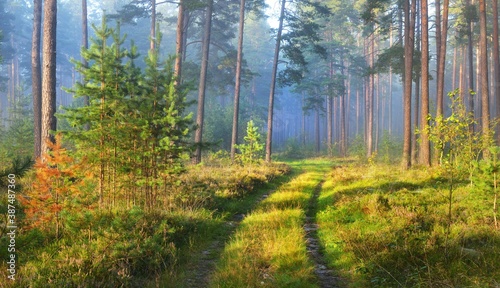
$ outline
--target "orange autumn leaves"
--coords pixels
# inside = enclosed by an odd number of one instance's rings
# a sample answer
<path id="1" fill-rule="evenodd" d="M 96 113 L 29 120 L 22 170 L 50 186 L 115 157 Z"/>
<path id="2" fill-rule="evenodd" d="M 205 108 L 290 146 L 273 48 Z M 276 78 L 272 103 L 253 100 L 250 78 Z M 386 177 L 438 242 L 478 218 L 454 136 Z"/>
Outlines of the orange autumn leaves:
<path id="1" fill-rule="evenodd" d="M 48 145 L 50 152 L 44 154 L 41 158 L 37 159 L 35 166 L 35 181 L 24 197 L 19 197 L 25 208 L 26 217 L 28 228 L 41 227 L 46 227 L 48 223 L 54 223 L 58 231 L 60 227 L 60 215 L 62 211 L 73 212 L 82 212 L 93 208 L 95 202 L 92 196 L 92 173 L 85 172 L 84 163 L 76 163 L 74 159 L 69 155 L 67 150 L 62 145 L 62 136 L 58 134 L 54 143 L 48 141 Z"/>

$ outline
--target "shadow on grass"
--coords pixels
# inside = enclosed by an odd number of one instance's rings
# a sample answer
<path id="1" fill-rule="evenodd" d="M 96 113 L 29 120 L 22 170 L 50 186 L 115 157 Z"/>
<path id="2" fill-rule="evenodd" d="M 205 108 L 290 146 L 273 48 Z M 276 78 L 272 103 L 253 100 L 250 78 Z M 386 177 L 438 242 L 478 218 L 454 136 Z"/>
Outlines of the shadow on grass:
<path id="1" fill-rule="evenodd" d="M 346 184 L 338 183 L 325 192 L 320 202 L 318 213 L 322 213 L 325 230 L 323 234 L 327 243 L 322 243 L 331 254 L 328 258 L 334 265 L 344 263 L 340 258 L 344 255 L 350 255 L 348 266 L 341 266 L 347 276 L 351 278 L 354 287 L 498 287 L 500 280 L 500 255 L 497 250 L 500 245 L 500 233 L 485 221 L 478 224 L 472 221 L 468 222 L 467 217 L 486 212 L 474 211 L 474 204 L 453 198 L 453 212 L 459 207 L 465 216 L 459 218 L 455 211 L 449 223 L 445 204 L 450 183 L 448 179 L 442 178 L 427 178 L 421 181 L 390 181 L 386 179 L 376 180 L 364 184 L 362 179 Z M 455 188 L 465 188 L 465 181 L 455 181 Z"/>

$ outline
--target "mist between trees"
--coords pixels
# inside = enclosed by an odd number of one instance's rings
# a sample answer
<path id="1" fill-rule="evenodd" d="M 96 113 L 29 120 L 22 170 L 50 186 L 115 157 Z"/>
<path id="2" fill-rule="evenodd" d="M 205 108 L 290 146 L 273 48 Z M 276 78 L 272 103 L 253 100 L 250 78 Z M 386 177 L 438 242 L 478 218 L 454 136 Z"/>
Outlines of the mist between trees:
<path id="1" fill-rule="evenodd" d="M 145 70 L 148 51 L 154 51 L 166 60 L 172 54 L 173 86 L 186 92 L 184 117 L 192 113 L 194 125 L 185 139 L 193 145 L 193 162 L 198 163 L 208 151 L 228 150 L 234 160 L 237 145 L 242 143 L 247 122 L 251 120 L 266 140 L 266 160 L 271 161 L 271 154 L 299 150 L 301 154 L 359 155 L 367 158 L 385 153 L 382 145 L 390 143 L 390 159 L 402 158 L 403 169 L 418 163 L 426 165 L 438 164 L 439 147 L 430 144 L 426 131 L 429 117 L 451 116 L 450 100 L 445 95 L 455 89 L 476 122 L 471 128 L 494 140 L 490 124 L 500 109 L 497 93 L 498 73 L 498 49 L 496 0 L 490 6 L 481 1 L 315 1 L 285 1 L 274 3 L 256 0 L 236 1 L 107 1 L 101 2 L 67 0 L 40 7 L 38 2 L 1 2 L 1 78 L 2 144 L 19 146 L 17 150 L 3 153 L 8 158 L 14 154 L 39 157 L 50 131 L 75 128 L 63 117 L 53 117 L 57 111 L 61 116 L 68 110 L 88 105 L 90 95 L 77 95 L 75 88 L 89 81 L 80 67 L 88 67 L 92 70 L 97 62 L 84 56 L 90 41 L 103 41 L 112 46 L 112 39 L 102 40 L 96 29 L 105 13 L 107 26 L 117 31 L 121 48 L 134 50 L 136 69 Z M 282 23 L 271 30 L 267 13 L 272 13 L 273 23 Z M 8 133 L 22 129 L 24 133 Z"/>

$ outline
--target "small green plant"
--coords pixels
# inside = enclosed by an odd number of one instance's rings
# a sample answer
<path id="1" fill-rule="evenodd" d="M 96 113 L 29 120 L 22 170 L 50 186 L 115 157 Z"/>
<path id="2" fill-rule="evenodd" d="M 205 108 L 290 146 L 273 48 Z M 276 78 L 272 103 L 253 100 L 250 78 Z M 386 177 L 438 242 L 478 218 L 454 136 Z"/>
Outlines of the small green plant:
<path id="1" fill-rule="evenodd" d="M 261 142 L 261 136 L 258 131 L 258 127 L 254 126 L 252 119 L 247 124 L 247 134 L 244 138 L 245 144 L 236 145 L 237 149 L 241 150 L 240 158 L 242 163 L 246 164 L 250 164 L 255 163 L 259 161 L 261 157 L 261 153 L 263 150 L 264 146 Z"/>
<path id="2" fill-rule="evenodd" d="M 496 229 L 499 227 L 497 217 L 498 209 L 497 205 L 498 193 L 498 174 L 500 170 L 500 164 L 498 158 L 500 151 L 500 146 L 496 146 L 488 148 L 491 157 L 475 162 L 474 164 L 477 168 L 478 172 L 474 180 L 474 184 L 479 188 L 488 192 L 492 194 L 493 198 L 493 206 L 492 210 L 493 218 L 493 222 Z"/>
<path id="3" fill-rule="evenodd" d="M 435 118 L 429 115 L 428 119 L 430 124 L 427 128 L 427 132 L 430 140 L 438 149 L 439 153 L 439 163 L 443 165 L 447 163 L 453 167 L 455 173 L 462 175 L 468 172 L 470 178 L 474 170 L 472 163 L 478 159 L 484 147 L 485 137 L 490 137 L 490 135 L 482 135 L 478 132 L 475 132 L 473 128 L 477 123 L 471 113 L 467 112 L 462 100 L 459 96 L 459 90 L 454 90 L 448 94 L 451 101 L 450 107 L 451 109 L 451 115 L 445 118 L 441 116 Z"/>

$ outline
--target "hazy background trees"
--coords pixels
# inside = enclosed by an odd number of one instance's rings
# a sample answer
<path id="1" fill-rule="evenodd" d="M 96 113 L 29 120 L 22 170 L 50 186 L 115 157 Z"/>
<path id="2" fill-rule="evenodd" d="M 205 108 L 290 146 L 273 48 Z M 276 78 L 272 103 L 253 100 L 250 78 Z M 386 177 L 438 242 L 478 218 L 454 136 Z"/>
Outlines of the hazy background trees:
<path id="1" fill-rule="evenodd" d="M 380 154 L 380 143 L 388 139 L 402 150 L 391 153 L 404 156 L 404 168 L 418 162 L 429 163 L 425 133 L 413 134 L 426 124 L 426 114 L 447 116 L 450 111 L 446 93 L 458 87 L 467 108 L 479 120 L 481 132 L 488 134 L 489 124 L 497 114 L 498 102 L 495 98 L 498 80 L 496 65 L 483 66 L 497 54 L 496 35 L 493 6 L 481 1 L 393 1 L 333 0 L 317 2 L 313 1 L 286 1 L 284 9 L 284 22 L 277 63 L 277 81 L 271 80 L 281 1 L 214 1 L 212 13 L 207 13 L 210 2 L 199 0 L 167 1 L 90 1 L 62 0 L 57 3 L 58 24 L 56 73 L 46 79 L 55 78 L 55 109 L 61 111 L 62 107 L 85 105 L 85 100 L 76 100 L 63 87 L 70 87 L 83 78 L 76 70 L 70 59 L 80 59 L 80 49 L 94 32 L 85 34 L 85 18 L 90 25 L 99 23 L 104 10 L 110 24 L 120 22 L 122 31 L 136 45 L 138 54 L 145 56 L 155 42 L 156 28 L 163 35 L 159 53 L 164 56 L 178 55 L 175 66 L 177 83 L 189 87 L 188 100 L 195 100 L 200 107 L 192 105 L 187 109 L 199 118 L 196 131 L 201 133 L 191 141 L 198 147 L 196 162 L 201 161 L 200 155 L 221 149 L 229 151 L 243 140 L 242 132 L 251 119 L 263 135 L 273 140 L 267 151 L 281 152 L 300 147 L 304 151 L 334 155 L 356 154 L 357 144 L 361 138 L 365 157 Z M 1 94 L 2 128 L 6 131 L 11 127 L 15 108 L 25 104 L 24 112 L 32 121 L 34 135 L 31 145 L 34 156 L 39 154 L 42 106 L 40 101 L 37 63 L 43 41 L 37 40 L 39 18 L 35 16 L 38 2 L 20 1 L 1 1 Z M 276 85 L 273 109 L 268 113 L 271 84 Z M 60 119 L 58 129 L 64 128 L 67 123 Z M 24 104 L 23 95 L 33 99 Z"/>

